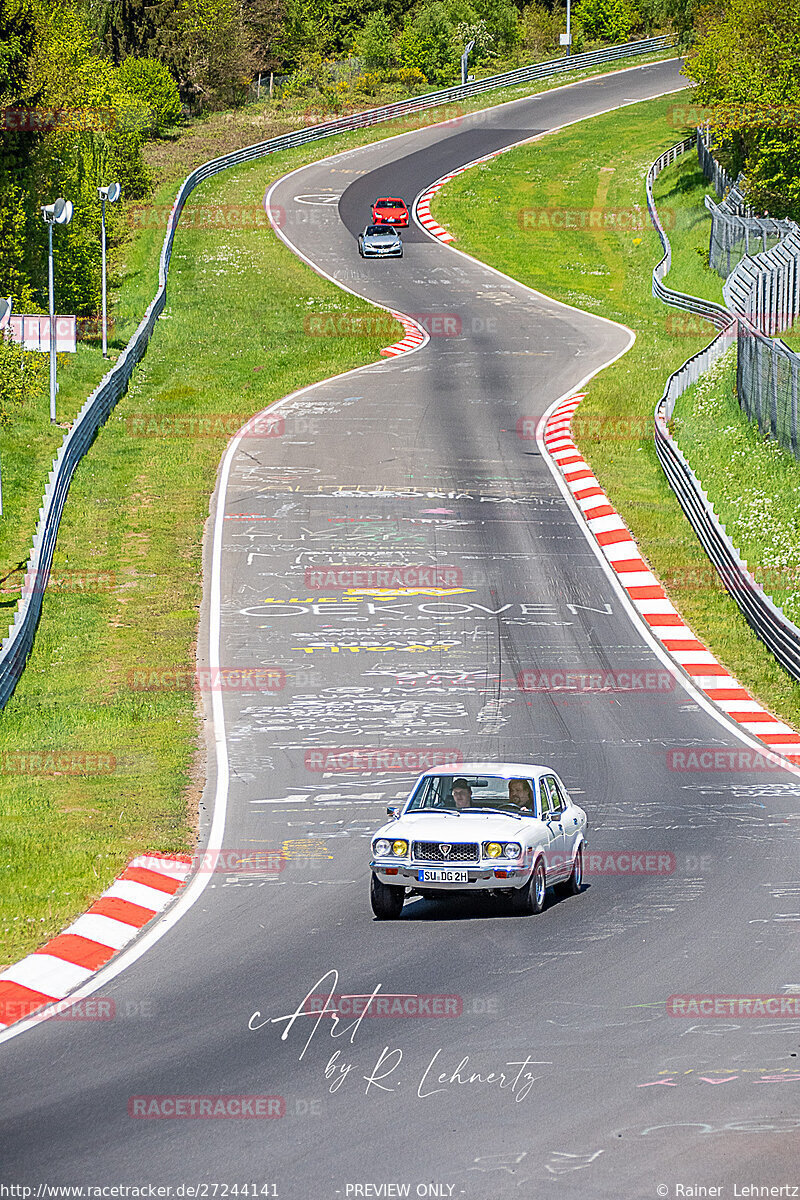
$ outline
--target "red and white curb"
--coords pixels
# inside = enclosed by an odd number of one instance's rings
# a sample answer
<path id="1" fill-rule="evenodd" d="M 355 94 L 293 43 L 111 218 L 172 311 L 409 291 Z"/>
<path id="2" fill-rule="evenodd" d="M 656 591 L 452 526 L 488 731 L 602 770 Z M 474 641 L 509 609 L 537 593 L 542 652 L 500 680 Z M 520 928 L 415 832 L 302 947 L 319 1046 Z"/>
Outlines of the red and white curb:
<path id="1" fill-rule="evenodd" d="M 140 930 L 165 908 L 185 882 L 192 869 L 192 859 L 187 855 L 163 855 L 154 853 L 134 858 L 126 869 L 89 909 L 64 931 L 41 948 L 0 973 L 0 1030 L 30 1015 L 36 1010 L 61 1000 L 90 977 L 139 934 Z"/>
<path id="2" fill-rule="evenodd" d="M 544 446 L 561 471 L 565 481 L 589 528 L 632 602 L 654 635 L 697 687 L 726 714 L 772 751 L 795 764 L 800 764 L 800 735 L 758 703 L 713 655 L 686 624 L 643 559 L 639 548 L 577 447 L 571 433 L 572 416 L 586 393 L 569 396 L 557 405 L 547 422 L 544 434 Z"/>
<path id="3" fill-rule="evenodd" d="M 394 357 L 418 348 L 426 342 L 426 333 L 418 323 L 403 314 L 389 310 L 394 318 L 402 324 L 406 336 L 400 341 L 380 350 L 380 355 L 386 357 Z"/>
<path id="4" fill-rule="evenodd" d="M 430 210 L 430 205 L 433 198 L 438 191 L 454 178 L 477 165 L 497 157 L 501 154 L 506 152 L 504 148 L 486 155 L 460 167 L 437 180 L 427 189 L 418 196 L 414 205 L 414 214 L 419 224 L 431 235 L 441 241 L 447 243 L 454 241 L 456 237 L 433 219 Z"/>

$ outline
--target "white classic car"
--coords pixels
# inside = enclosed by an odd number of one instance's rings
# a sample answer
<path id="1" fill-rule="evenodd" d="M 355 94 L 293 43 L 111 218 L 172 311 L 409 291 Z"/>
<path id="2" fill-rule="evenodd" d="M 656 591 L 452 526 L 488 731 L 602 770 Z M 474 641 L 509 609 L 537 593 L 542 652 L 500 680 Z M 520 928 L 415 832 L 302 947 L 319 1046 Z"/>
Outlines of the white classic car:
<path id="1" fill-rule="evenodd" d="M 547 888 L 558 883 L 574 894 L 581 892 L 587 820 L 585 811 L 573 803 L 559 776 L 549 767 L 529 764 L 464 763 L 441 766 L 420 776 L 404 805 L 387 809 L 391 818 L 372 838 L 370 902 L 375 915 L 382 919 L 398 917 L 407 894 L 419 894 L 432 900 L 452 891 L 486 891 L 503 896 L 518 913 L 541 913 Z"/>

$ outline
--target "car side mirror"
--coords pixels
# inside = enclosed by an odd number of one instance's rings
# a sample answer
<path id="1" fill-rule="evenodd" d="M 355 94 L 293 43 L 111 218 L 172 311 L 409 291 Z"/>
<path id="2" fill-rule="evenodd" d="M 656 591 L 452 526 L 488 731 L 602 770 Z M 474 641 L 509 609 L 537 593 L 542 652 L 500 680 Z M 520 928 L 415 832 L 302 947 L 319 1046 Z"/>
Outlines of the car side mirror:
<path id="1" fill-rule="evenodd" d="M 393 806 L 388 806 L 386 811 L 388 816 L 392 817 L 394 819 L 398 819 L 401 811 L 400 806 L 395 805 Z"/>

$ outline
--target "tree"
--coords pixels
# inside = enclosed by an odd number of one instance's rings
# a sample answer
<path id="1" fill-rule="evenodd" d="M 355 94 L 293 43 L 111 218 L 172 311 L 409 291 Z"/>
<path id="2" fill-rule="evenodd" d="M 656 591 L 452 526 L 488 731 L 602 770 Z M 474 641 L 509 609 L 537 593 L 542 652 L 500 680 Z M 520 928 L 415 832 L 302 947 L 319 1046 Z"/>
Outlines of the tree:
<path id="1" fill-rule="evenodd" d="M 460 52 L 455 45 L 455 29 L 442 0 L 434 0 L 421 8 L 416 15 L 409 17 L 398 40 L 398 52 L 402 66 L 421 70 L 429 82 L 444 84 L 452 83 L 457 75 Z"/>
<path id="2" fill-rule="evenodd" d="M 178 78 L 181 94 L 198 108 L 211 104 L 217 106 L 236 104 L 244 97 L 255 67 L 252 36 L 246 27 L 238 0 L 183 0 L 171 16 L 169 37 L 165 36 L 165 56 Z"/>
<path id="3" fill-rule="evenodd" d="M 800 132 L 797 115 L 800 110 L 800 0 L 786 0 L 778 6 L 771 0 L 729 0 L 724 11 L 705 13 L 695 44 L 687 58 L 684 72 L 698 83 L 695 96 L 698 104 L 711 107 L 711 124 L 730 153 L 734 167 L 741 164 L 747 177 L 748 198 L 755 207 L 768 210 L 772 215 L 800 217 Z"/>
<path id="4" fill-rule="evenodd" d="M 147 106 L 151 117 L 146 131 L 154 136 L 161 136 L 181 119 L 182 110 L 178 88 L 167 67 L 156 59 L 128 56 L 119 69 L 119 80 L 124 90 Z"/>
<path id="5" fill-rule="evenodd" d="M 575 20 L 589 39 L 618 43 L 626 41 L 631 31 L 638 22 L 638 13 L 629 0 L 580 0 L 574 10 Z"/>
<path id="6" fill-rule="evenodd" d="M 508 51 L 518 44 L 521 37 L 520 20 L 517 10 L 509 0 L 475 0 L 475 7 L 478 17 L 485 22 L 492 40 L 492 47 L 498 50 Z"/>
<path id="7" fill-rule="evenodd" d="M 378 10 L 369 15 L 363 29 L 356 39 L 354 47 L 356 53 L 363 61 L 364 68 L 368 71 L 387 70 L 395 60 L 396 52 L 392 28 L 388 19 L 383 11 Z"/>
<path id="8" fill-rule="evenodd" d="M 3 294 L 11 294 L 18 306 L 29 302 L 30 290 L 24 268 L 25 243 L 27 220 L 27 199 L 25 183 L 34 139 L 30 134 L 5 129 L 0 132 L 0 278 Z M 28 0 L 0 0 L 0 106 L 12 108 L 28 105 L 37 97 L 31 93 L 27 83 L 28 67 L 35 39 L 36 29 L 33 9 Z"/>

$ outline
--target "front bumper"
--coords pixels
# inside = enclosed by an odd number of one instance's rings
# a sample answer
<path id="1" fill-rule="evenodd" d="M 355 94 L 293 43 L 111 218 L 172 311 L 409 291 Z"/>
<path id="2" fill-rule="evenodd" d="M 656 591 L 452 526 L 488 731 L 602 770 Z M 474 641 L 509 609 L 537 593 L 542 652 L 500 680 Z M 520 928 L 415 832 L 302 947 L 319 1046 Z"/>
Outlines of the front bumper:
<path id="1" fill-rule="evenodd" d="M 393 247 L 389 249 L 381 249 L 371 248 L 368 246 L 364 246 L 362 252 L 365 257 L 402 257 L 402 247 L 398 248 Z"/>
<path id="2" fill-rule="evenodd" d="M 446 869 L 467 871 L 468 881 L 455 882 L 443 881 L 421 881 L 418 876 L 423 869 L 443 869 L 443 864 L 427 862 L 402 862 L 372 859 L 369 866 L 383 884 L 427 890 L 455 891 L 462 890 L 495 890 L 499 888 L 519 888 L 531 878 L 532 866 L 523 864 L 496 866 L 485 863 L 448 863 Z"/>

